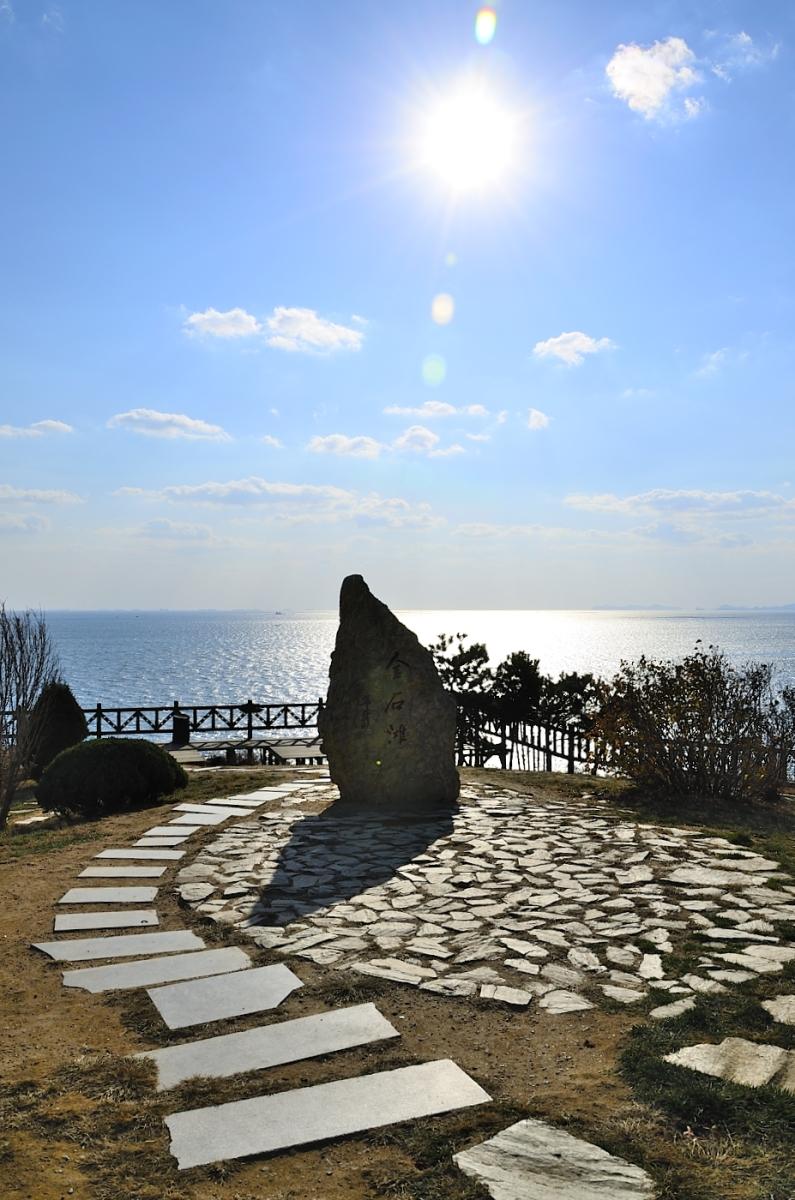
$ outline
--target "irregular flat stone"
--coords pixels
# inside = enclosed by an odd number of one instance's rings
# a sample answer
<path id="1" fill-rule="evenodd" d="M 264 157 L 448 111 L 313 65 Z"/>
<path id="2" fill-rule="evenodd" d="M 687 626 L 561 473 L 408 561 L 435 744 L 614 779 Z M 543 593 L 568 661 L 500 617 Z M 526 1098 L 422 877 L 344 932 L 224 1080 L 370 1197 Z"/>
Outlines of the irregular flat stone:
<path id="1" fill-rule="evenodd" d="M 275 1151 L 488 1102 L 492 1098 L 452 1061 L 442 1060 L 210 1107 L 189 1110 L 164 1118 L 171 1136 L 171 1151 L 181 1168 Z"/>
<path id="2" fill-rule="evenodd" d="M 95 859 L 148 860 L 178 860 L 184 856 L 185 851 L 170 849 L 107 849 L 94 856 Z"/>
<path id="3" fill-rule="evenodd" d="M 419 985 L 419 989 L 450 997 L 469 997 L 476 993 L 478 986 L 477 981 L 460 977 L 449 976 L 438 979 L 426 981 Z"/>
<path id="4" fill-rule="evenodd" d="M 601 990 L 607 997 L 623 1004 L 631 1004 L 645 998 L 646 993 L 625 987 L 610 985 L 602 985 Z"/>
<path id="5" fill-rule="evenodd" d="M 554 989 L 545 993 L 539 1001 L 540 1007 L 556 1015 L 589 1009 L 594 1007 L 588 1000 L 576 993 L 560 989 Z"/>
<path id="6" fill-rule="evenodd" d="M 178 1029 L 274 1009 L 293 991 L 303 986 L 302 981 L 283 963 L 192 980 L 150 989 L 147 993 L 169 1029 Z"/>
<path id="7" fill-rule="evenodd" d="M 75 888 L 71 889 L 60 898 L 57 903 L 62 904 L 82 904 L 89 903 L 93 904 L 144 903 L 151 903 L 156 898 L 158 888 L 149 886 L 129 887 Z"/>
<path id="8" fill-rule="evenodd" d="M 663 979 L 664 975 L 660 955 L 654 954 L 644 954 L 640 963 L 636 969 L 638 975 L 645 979 L 652 980 Z"/>
<path id="9" fill-rule="evenodd" d="M 781 1023 L 795 1025 L 795 995 L 783 995 L 773 999 L 762 1002 L 762 1007 L 777 1021 Z"/>
<path id="10" fill-rule="evenodd" d="M 664 1057 L 664 1061 L 736 1083 L 756 1087 L 770 1082 L 787 1062 L 788 1052 L 776 1046 L 754 1043 L 741 1038 L 728 1037 L 718 1044 L 699 1044 L 685 1047 Z"/>
<path id="11" fill-rule="evenodd" d="M 676 884 L 693 884 L 707 887 L 712 886 L 716 887 L 752 885 L 756 882 L 754 875 L 750 874 L 745 875 L 738 871 L 720 870 L 694 866 L 688 867 L 678 867 L 672 874 L 667 877 L 668 882 Z"/>
<path id="12" fill-rule="evenodd" d="M 467 1175 L 478 1180 L 495 1200 L 653 1200 L 656 1188 L 646 1171 L 592 1144 L 537 1120 L 527 1119 L 507 1128 L 493 1138 L 455 1155 L 453 1161 Z"/>
<path id="13" fill-rule="evenodd" d="M 711 970 L 709 973 L 711 978 L 719 981 L 733 983 L 740 983 L 745 982 L 755 977 L 753 972 L 741 970 L 722 970 Z"/>
<path id="14" fill-rule="evenodd" d="M 193 953 L 171 955 L 102 967 L 86 968 L 65 972 L 63 976 L 64 986 L 82 988 L 93 993 L 136 987 L 141 987 L 184 979 L 191 979 L 207 975 L 215 975 L 244 970 L 250 967 L 251 961 L 244 951 L 235 946 L 217 950 L 206 950 Z"/>
<path id="15" fill-rule="evenodd" d="M 137 1054 L 136 1058 L 151 1059 L 158 1068 L 157 1090 L 166 1090 L 196 1076 L 220 1078 L 311 1058 L 399 1036 L 398 1032 L 371 1002 L 247 1030 Z"/>
<path id="16" fill-rule="evenodd" d="M 64 940 L 57 942 L 34 943 L 33 948 L 40 950 L 56 961 L 83 961 L 153 954 L 167 954 L 205 948 L 203 940 L 190 931 L 159 931 L 150 933 Z"/>
<path id="17" fill-rule="evenodd" d="M 507 986 L 484 983 L 480 989 L 480 998 L 488 1000 L 494 1000 L 518 1007 L 526 1007 L 534 997 L 530 991 Z"/>
<path id="18" fill-rule="evenodd" d="M 436 971 L 419 967 L 401 960 L 385 959 L 383 960 L 372 960 L 368 962 L 355 962 L 350 965 L 350 969 L 359 973 L 396 982 L 410 983 L 416 985 L 427 979 L 436 978 Z"/>
<path id="19" fill-rule="evenodd" d="M 208 884 L 198 883 L 188 883 L 180 885 L 177 890 L 181 898 L 188 902 L 196 902 L 207 899 L 211 895 L 217 890 L 214 885 Z"/>
<path id="20" fill-rule="evenodd" d="M 86 912 L 70 914 L 57 914 L 54 919 L 54 933 L 87 930 L 127 928 L 159 925 L 159 919 L 155 910 L 151 909 L 111 912 Z"/>
<path id="21" fill-rule="evenodd" d="M 80 872 L 78 878 L 126 879 L 159 878 L 164 874 L 167 868 L 163 866 L 136 866 L 130 865 L 115 867 L 111 866 L 89 867 Z"/>
<path id="22" fill-rule="evenodd" d="M 682 982 L 696 992 L 706 994 L 716 994 L 728 991 L 722 984 L 713 979 L 706 979 L 695 974 L 690 973 L 682 976 Z"/>
<path id="23" fill-rule="evenodd" d="M 689 997 L 652 1009 L 649 1014 L 652 1019 L 657 1020 L 671 1019 L 679 1016 L 695 1007 L 695 999 Z"/>

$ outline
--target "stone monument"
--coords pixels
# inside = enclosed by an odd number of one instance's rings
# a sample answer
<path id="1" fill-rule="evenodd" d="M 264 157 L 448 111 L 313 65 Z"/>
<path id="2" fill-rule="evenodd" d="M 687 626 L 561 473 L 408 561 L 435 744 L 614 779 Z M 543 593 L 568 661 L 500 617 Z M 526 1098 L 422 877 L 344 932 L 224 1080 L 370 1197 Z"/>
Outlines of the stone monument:
<path id="1" fill-rule="evenodd" d="M 340 622 L 331 661 L 328 697 L 318 721 L 332 781 L 338 785 L 342 801 L 373 808 L 414 811 L 454 806 L 460 789 L 454 751 L 456 719 L 454 698 L 444 690 L 431 654 L 382 602 L 374 597 L 360 574 L 344 578 L 340 596 Z"/>

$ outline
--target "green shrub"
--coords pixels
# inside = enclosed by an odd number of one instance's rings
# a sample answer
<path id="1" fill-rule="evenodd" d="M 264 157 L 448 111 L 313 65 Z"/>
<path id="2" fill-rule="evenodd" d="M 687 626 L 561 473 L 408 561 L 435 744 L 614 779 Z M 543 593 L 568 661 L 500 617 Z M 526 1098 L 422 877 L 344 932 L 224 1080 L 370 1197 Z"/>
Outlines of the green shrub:
<path id="1" fill-rule="evenodd" d="M 30 733 L 32 745 L 31 776 L 38 781 L 44 770 L 60 752 L 84 740 L 88 735 L 88 728 L 83 711 L 77 702 L 69 686 L 65 682 L 54 680 L 44 686 L 30 714 Z"/>
<path id="2" fill-rule="evenodd" d="M 771 666 L 754 663 L 735 668 L 716 647 L 698 648 L 679 662 L 656 661 L 642 656 L 636 663 L 623 662 L 605 697 L 603 708 L 596 722 L 597 733 L 608 744 L 610 766 L 650 792 L 675 797 L 689 796 L 741 802 L 772 796 L 786 779 L 788 763 L 795 753 L 795 694 L 789 689 L 775 691 Z"/>
<path id="3" fill-rule="evenodd" d="M 43 809 L 67 816 L 77 815 L 95 817 L 139 807 L 156 804 L 161 797 L 186 786 L 188 779 L 184 769 L 162 748 L 146 741 L 130 739 L 103 739 L 84 742 L 61 752 L 46 768 L 37 789 L 37 798 Z"/>

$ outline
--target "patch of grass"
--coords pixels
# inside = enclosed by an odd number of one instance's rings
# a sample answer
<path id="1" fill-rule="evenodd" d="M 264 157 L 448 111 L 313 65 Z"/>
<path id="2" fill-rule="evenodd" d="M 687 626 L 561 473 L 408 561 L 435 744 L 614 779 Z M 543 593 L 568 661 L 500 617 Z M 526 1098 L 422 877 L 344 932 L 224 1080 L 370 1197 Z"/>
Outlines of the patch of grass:
<path id="1" fill-rule="evenodd" d="M 316 995 L 330 1006 L 360 1004 L 374 1001 L 392 991 L 392 985 L 373 977 L 359 976 L 352 972 L 334 972 L 322 981 L 313 989 Z"/>

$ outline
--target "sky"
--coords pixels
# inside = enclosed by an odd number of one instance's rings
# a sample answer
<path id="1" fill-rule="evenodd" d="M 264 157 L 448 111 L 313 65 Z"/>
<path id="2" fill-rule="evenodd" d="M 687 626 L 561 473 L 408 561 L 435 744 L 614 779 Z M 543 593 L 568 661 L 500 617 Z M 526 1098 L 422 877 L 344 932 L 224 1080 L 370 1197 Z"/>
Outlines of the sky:
<path id="1" fill-rule="evenodd" d="M 795 7 L 780 0 L 506 0 L 485 12 L 460 0 L 290 0 L 140 0 L 126 2 L 0 0 L 0 597 L 13 607 L 333 609 L 342 577 L 357 572 L 394 608 L 556 608 L 763 605 L 795 602 L 795 277 L 792 252 L 795 205 Z"/>

